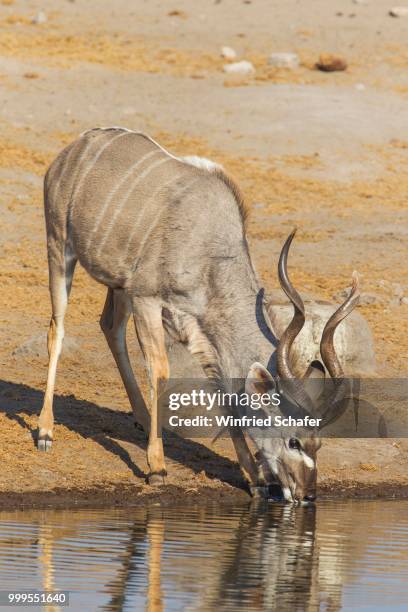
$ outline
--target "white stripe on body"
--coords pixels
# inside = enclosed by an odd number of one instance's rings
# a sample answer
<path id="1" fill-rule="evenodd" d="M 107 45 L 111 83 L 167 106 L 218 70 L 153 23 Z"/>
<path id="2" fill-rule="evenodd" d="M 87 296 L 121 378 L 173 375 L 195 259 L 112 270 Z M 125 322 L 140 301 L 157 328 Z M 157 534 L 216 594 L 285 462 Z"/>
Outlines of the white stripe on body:
<path id="1" fill-rule="evenodd" d="M 90 163 L 87 167 L 85 171 L 82 175 L 75 188 L 71 198 L 72 205 L 71 211 L 71 215 L 73 209 L 75 206 L 75 199 L 77 194 L 82 186 L 83 182 L 95 165 L 102 154 L 113 142 L 126 134 L 127 133 L 122 133 L 117 135 L 104 144 L 99 151 L 95 154 Z"/>
<path id="2" fill-rule="evenodd" d="M 131 166 L 121 178 L 117 184 L 111 189 L 107 196 L 98 216 L 97 217 L 96 222 L 92 230 L 90 231 L 87 243 L 85 248 L 86 252 L 89 249 L 95 234 L 98 230 L 104 218 L 105 214 L 115 195 L 118 191 L 129 178 L 135 170 L 139 166 L 152 156 L 157 155 L 158 151 L 151 151 L 143 156 L 143 157 L 133 164 Z"/>
<path id="3" fill-rule="evenodd" d="M 152 164 L 139 175 L 136 178 L 127 191 L 120 204 L 116 207 L 108 225 L 107 230 L 96 251 L 96 256 L 99 256 L 112 230 L 113 230 L 116 219 L 123 209 L 129 198 L 132 192 L 141 181 L 156 168 L 170 160 L 168 157 L 157 161 Z M 119 185 L 115 188 L 114 192 L 127 180 L 132 172 L 145 160 L 155 154 L 160 153 L 157 151 L 153 151 L 146 155 L 129 169 L 129 171 L 122 178 Z M 111 192 L 108 197 L 109 202 L 103 206 L 105 211 L 107 207 L 112 200 L 113 196 Z M 93 234 L 98 230 L 99 225 L 97 224 L 93 230 Z M 91 236 L 88 246 L 92 238 Z"/>
<path id="4" fill-rule="evenodd" d="M 71 148 L 63 164 L 63 168 L 58 179 L 54 182 L 52 186 L 54 191 L 49 194 L 50 199 L 56 202 L 59 195 L 60 188 L 63 179 L 66 175 L 67 171 L 71 169 L 70 165 L 70 161 L 73 154 L 76 149 L 77 145 L 79 145 L 81 141 L 79 139 Z M 77 168 L 76 177 L 77 177 L 80 170 L 80 165 L 90 148 L 102 138 L 105 134 L 101 134 L 93 140 L 90 140 L 86 145 L 79 157 L 76 164 Z M 75 183 L 73 180 L 73 187 Z"/>
<path id="5" fill-rule="evenodd" d="M 147 209 L 150 202 L 153 201 L 160 191 L 163 190 L 171 185 L 181 178 L 181 175 L 177 175 L 169 181 L 159 186 L 153 193 L 143 204 L 145 204 L 144 207 L 140 206 L 138 210 L 139 214 L 134 222 L 133 230 L 129 234 L 128 240 L 123 250 L 125 254 L 121 262 L 122 265 L 126 260 L 131 243 L 135 235 L 139 229 L 139 224 L 143 217 L 143 212 Z"/>
<path id="6" fill-rule="evenodd" d="M 140 244 L 137 254 L 136 254 L 134 263 L 132 267 L 132 272 L 136 266 L 140 256 L 146 243 L 149 239 L 153 231 L 160 221 L 160 216 L 158 215 L 155 222 L 151 225 L 149 229 L 144 236 L 142 241 Z M 175 196 L 176 198 L 180 195 L 199 179 L 199 177 L 195 177 L 194 179 L 176 191 Z M 129 243 L 130 245 L 130 240 Z"/>

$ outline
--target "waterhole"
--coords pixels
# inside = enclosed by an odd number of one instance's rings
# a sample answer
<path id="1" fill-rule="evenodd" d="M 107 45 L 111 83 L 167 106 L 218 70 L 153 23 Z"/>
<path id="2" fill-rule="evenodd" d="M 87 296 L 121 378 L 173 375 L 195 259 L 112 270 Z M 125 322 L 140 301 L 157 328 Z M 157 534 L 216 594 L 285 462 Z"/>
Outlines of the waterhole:
<path id="1" fill-rule="evenodd" d="M 64 510 L 28 510 L 0 512 L 0 591 L 42 590 L 53 591 L 69 591 L 69 609 L 85 611 L 98 610 L 262 610 L 408 610 L 408 501 L 361 501 L 321 501 L 316 506 L 296 507 L 271 503 L 239 505 L 162 506 L 158 504 L 147 508 Z M 45 610 L 59 610 L 58 606 L 47 605 Z"/>

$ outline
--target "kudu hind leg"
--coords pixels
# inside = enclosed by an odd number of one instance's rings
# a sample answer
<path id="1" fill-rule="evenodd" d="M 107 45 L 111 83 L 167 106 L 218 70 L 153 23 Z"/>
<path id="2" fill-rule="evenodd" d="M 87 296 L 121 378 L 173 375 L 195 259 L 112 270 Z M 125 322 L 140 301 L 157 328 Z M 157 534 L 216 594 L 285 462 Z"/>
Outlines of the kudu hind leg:
<path id="1" fill-rule="evenodd" d="M 165 334 L 162 321 L 162 307 L 159 301 L 152 298 L 133 298 L 133 312 L 136 331 L 140 346 L 144 356 L 150 385 L 150 428 L 147 453 L 147 457 L 150 473 L 148 478 L 149 484 L 163 484 L 166 473 L 162 439 L 162 430 L 160 416 L 158 412 L 158 400 L 162 386 L 169 378 L 169 366 L 165 342 Z"/>
<path id="2" fill-rule="evenodd" d="M 140 424 L 144 430 L 148 435 L 150 418 L 141 392 L 135 378 L 131 365 L 128 353 L 126 341 L 126 333 L 127 325 L 132 309 L 131 303 L 124 290 L 118 289 L 108 289 L 105 304 L 100 321 L 100 325 L 116 363 L 124 385 L 134 414 L 135 424 Z"/>
<path id="3" fill-rule="evenodd" d="M 51 448 L 53 436 L 53 400 L 55 383 L 58 360 L 61 353 L 64 334 L 64 318 L 68 302 L 68 298 L 71 290 L 73 275 L 77 259 L 65 251 L 61 256 L 61 261 L 49 259 L 49 282 L 52 310 L 52 314 L 47 338 L 49 360 L 47 382 L 43 405 L 39 418 L 38 427 L 38 450 L 47 451 Z"/>

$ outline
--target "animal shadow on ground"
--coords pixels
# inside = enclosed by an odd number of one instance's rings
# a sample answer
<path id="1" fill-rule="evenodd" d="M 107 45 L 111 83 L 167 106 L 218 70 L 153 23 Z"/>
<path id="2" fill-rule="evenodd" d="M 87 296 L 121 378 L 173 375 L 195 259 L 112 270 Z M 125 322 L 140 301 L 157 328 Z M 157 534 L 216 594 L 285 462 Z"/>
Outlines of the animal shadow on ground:
<path id="1" fill-rule="evenodd" d="M 77 400 L 74 395 L 64 396 L 55 394 L 54 399 L 54 415 L 56 424 L 61 424 L 86 439 L 91 438 L 106 450 L 118 456 L 138 478 L 145 478 L 146 474 L 139 467 L 117 440 L 128 443 L 133 443 L 145 452 L 147 447 L 147 441 L 144 432 L 135 428 L 132 414 L 115 410 L 84 400 Z M 172 432 L 165 431 L 163 435 L 165 453 L 166 457 L 198 473 L 204 470 L 208 478 L 221 480 L 237 488 L 246 489 L 238 464 L 220 455 L 198 442 L 183 438 Z M 0 380 L 0 410 L 8 418 L 18 423 L 23 428 L 30 431 L 35 445 L 38 432 L 26 423 L 22 415 L 39 415 L 43 399 L 43 392 L 27 385 Z M 57 439 L 54 444 L 65 443 Z"/>

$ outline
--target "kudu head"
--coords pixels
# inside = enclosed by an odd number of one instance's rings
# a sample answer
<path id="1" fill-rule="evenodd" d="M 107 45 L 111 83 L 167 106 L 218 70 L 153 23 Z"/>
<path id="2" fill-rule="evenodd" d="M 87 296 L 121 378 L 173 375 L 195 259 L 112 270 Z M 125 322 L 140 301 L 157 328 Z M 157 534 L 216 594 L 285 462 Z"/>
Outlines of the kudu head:
<path id="1" fill-rule="evenodd" d="M 287 270 L 288 251 L 296 231 L 295 229 L 287 239 L 281 251 L 278 267 L 279 280 L 282 288 L 293 305 L 294 313 L 292 320 L 282 335 L 277 350 L 277 376 L 272 376 L 268 370 L 259 363 L 253 363 L 246 381 L 246 392 L 250 395 L 256 393 L 279 394 L 281 403 L 273 412 L 275 416 L 280 414 L 283 418 L 289 415 L 295 418 L 322 418 L 318 427 L 304 427 L 282 428 L 282 434 L 269 435 L 265 430 L 253 429 L 248 432 L 257 447 L 257 457 L 261 473 L 268 484 L 279 484 L 285 501 L 296 503 L 309 503 L 315 501 L 317 470 L 316 456 L 321 444 L 319 430 L 335 419 L 342 403 L 349 393 L 349 384 L 334 348 L 334 334 L 337 327 L 344 318 L 351 312 L 359 301 L 357 276 L 354 272 L 352 287 L 348 298 L 332 315 L 325 325 L 322 335 L 320 346 L 321 361 L 313 361 L 304 374 L 295 373 L 291 361 L 291 348 L 305 322 L 305 308 L 302 299 L 290 281 Z M 331 378 L 329 394 L 325 384 L 326 370 Z"/>

